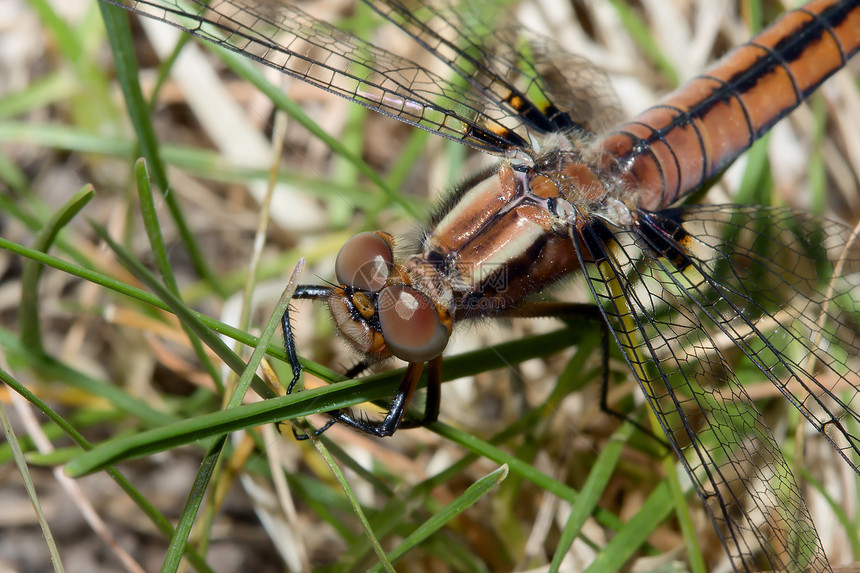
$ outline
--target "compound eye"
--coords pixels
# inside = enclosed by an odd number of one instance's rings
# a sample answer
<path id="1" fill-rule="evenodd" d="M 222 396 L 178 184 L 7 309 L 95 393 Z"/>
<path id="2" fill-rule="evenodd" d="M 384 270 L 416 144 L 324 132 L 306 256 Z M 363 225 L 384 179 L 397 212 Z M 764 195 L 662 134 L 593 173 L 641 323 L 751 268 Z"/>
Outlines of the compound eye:
<path id="1" fill-rule="evenodd" d="M 382 289 L 378 299 L 378 314 L 382 332 L 386 345 L 393 355 L 408 362 L 426 362 L 440 355 L 446 346 L 451 332 L 443 323 L 435 306 L 424 294 L 411 287 L 404 285 L 393 285 Z"/>
<path id="2" fill-rule="evenodd" d="M 339 283 L 358 289 L 371 292 L 379 291 L 384 285 L 389 276 L 393 262 L 393 257 L 390 244 L 378 234 L 373 232 L 362 232 L 350 238 L 342 247 L 337 257 L 335 266 L 336 276 Z"/>

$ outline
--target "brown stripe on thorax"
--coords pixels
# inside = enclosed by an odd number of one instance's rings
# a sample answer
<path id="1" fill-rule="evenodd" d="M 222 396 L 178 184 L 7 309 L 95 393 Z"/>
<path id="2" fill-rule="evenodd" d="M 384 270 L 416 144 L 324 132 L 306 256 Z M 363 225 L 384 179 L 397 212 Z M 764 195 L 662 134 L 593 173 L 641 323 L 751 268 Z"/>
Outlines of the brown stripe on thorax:
<path id="1" fill-rule="evenodd" d="M 599 146 L 606 154 L 603 167 L 617 173 L 631 188 L 639 190 L 639 208 L 655 210 L 670 204 L 724 168 L 776 122 L 802 102 L 824 80 L 844 65 L 860 46 L 860 4 L 855 0 L 816 0 L 799 9 L 788 12 L 769 28 L 732 52 L 714 68 L 687 83 L 684 87 L 603 139 Z"/>
<path id="2" fill-rule="evenodd" d="M 479 314 L 500 313 L 512 307 L 528 295 L 557 280 L 577 267 L 576 252 L 565 228 L 559 228 L 558 219 L 547 209 L 547 199 L 559 196 L 559 188 L 549 177 L 530 170 L 517 170 L 503 162 L 495 173 L 477 180 L 450 199 L 434 227 L 423 240 L 421 253 L 411 258 L 408 265 L 417 285 L 435 299 L 447 305 L 458 319 Z"/>

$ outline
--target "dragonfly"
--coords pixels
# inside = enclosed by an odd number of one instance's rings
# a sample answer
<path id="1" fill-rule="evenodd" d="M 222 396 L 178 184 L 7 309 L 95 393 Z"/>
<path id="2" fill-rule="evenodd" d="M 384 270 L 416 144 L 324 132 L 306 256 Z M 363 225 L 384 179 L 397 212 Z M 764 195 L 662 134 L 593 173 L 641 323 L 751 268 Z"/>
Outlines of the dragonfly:
<path id="1" fill-rule="evenodd" d="M 530 296 L 573 272 L 583 272 L 596 309 L 708 512 L 734 570 L 831 571 L 801 492 L 773 434 L 734 371 L 728 354 L 738 353 L 772 383 L 859 474 L 860 438 L 857 434 L 860 349 L 860 237 L 855 229 L 792 208 L 682 203 L 687 196 L 704 187 L 851 58 L 860 46 L 860 1 L 815 0 L 793 10 L 655 106 L 624 122 L 607 77 L 594 65 L 548 40 L 521 36 L 519 29 L 486 27 L 476 11 L 445 5 L 366 0 L 365 5 L 427 52 L 438 67 L 419 64 L 311 16 L 292 3 L 269 0 L 218 0 L 182 3 L 172 0 L 103 0 L 181 29 L 377 112 L 499 158 L 495 167 L 476 174 L 451 193 L 430 219 L 420 240 L 411 245 L 383 231 L 358 233 L 343 246 L 335 264 L 336 284 L 300 286 L 295 296 L 325 302 L 342 337 L 365 357 L 359 368 L 396 356 L 408 365 L 385 418 L 374 422 L 335 410 L 322 430 L 337 422 L 380 437 L 435 421 L 440 410 L 442 356 L 456 325 L 478 317 L 553 316 L 562 307 L 534 302 Z M 295 375 L 287 390 L 293 392 L 301 371 L 288 312 L 283 317 L 285 345 Z M 416 419 L 405 414 L 424 368 L 428 369 L 425 411 Z"/>

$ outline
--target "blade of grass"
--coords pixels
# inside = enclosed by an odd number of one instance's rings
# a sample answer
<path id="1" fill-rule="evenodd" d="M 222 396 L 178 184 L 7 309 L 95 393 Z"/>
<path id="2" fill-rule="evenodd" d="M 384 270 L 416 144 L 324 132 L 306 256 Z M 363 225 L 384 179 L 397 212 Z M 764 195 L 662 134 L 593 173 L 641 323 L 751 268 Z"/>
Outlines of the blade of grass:
<path id="1" fill-rule="evenodd" d="M 54 149 L 85 153 L 97 153 L 109 156 L 132 157 L 135 152 L 135 145 L 126 139 L 115 136 L 93 133 L 84 129 L 54 124 L 41 124 L 33 122 L 2 121 L 0 125 L 0 141 L 5 143 L 38 145 Z"/>
<path id="2" fill-rule="evenodd" d="M 623 26 L 645 55 L 649 58 L 668 81 L 672 87 L 677 87 L 680 82 L 678 74 L 671 62 L 664 56 L 647 23 L 638 16 L 628 3 L 617 0 L 609 0 L 618 14 Z"/>
<path id="3" fill-rule="evenodd" d="M 139 156 L 137 146 L 130 140 L 117 136 L 94 133 L 78 128 L 54 124 L 40 124 L 32 122 L 0 121 L 0 143 L 21 144 L 25 143 L 77 153 L 90 153 L 133 160 Z M 182 145 L 163 143 L 159 148 L 164 161 L 197 177 L 218 182 L 246 184 L 253 181 L 264 180 L 269 177 L 268 169 L 233 162 L 225 159 L 215 151 Z M 388 202 L 388 198 L 381 194 L 376 187 L 362 181 L 357 185 L 346 185 L 331 179 L 322 179 L 317 175 L 280 171 L 278 175 L 278 182 L 301 187 L 304 192 L 322 198 L 330 198 L 333 192 L 351 204 L 363 204 L 371 198 L 380 203 Z M 427 208 L 425 204 L 418 204 L 421 209 Z"/>
<path id="4" fill-rule="evenodd" d="M 824 484 L 815 477 L 805 466 L 801 466 L 800 474 L 804 480 L 812 485 L 824 498 L 841 525 L 848 538 L 854 560 L 860 559 L 860 527 L 858 527 L 858 515 L 849 515 L 845 508 L 842 504 L 842 500 L 835 499 L 827 490 Z"/>
<path id="5" fill-rule="evenodd" d="M 189 34 L 182 34 L 179 38 L 173 50 L 167 58 L 162 61 L 158 71 L 158 76 L 152 91 L 151 105 L 153 106 L 164 85 L 169 79 L 170 71 L 174 63 L 181 53 L 183 48 L 188 42 L 192 41 L 193 37 Z"/>
<path id="6" fill-rule="evenodd" d="M 444 507 L 441 511 L 436 513 L 408 536 L 403 541 L 399 546 L 389 553 L 388 557 L 391 562 L 396 562 L 411 549 L 419 544 L 474 504 L 504 480 L 508 474 L 508 469 L 507 465 L 502 466 L 480 479 L 467 488 L 463 494 Z M 380 565 L 375 567 L 370 571 L 380 571 Z"/>
<path id="7" fill-rule="evenodd" d="M 49 524 L 44 514 L 31 476 L 13 428 L 7 416 L 2 402 L 0 402 L 0 425 L 2 425 L 6 440 L 10 447 L 17 467 L 29 499 L 32 505 L 49 551 L 54 571 L 62 573 L 64 569 L 59 551 L 57 547 Z M 0 378 L 6 378 L 8 374 L 0 367 Z"/>
<path id="8" fill-rule="evenodd" d="M 95 223 L 90 222 L 94 229 L 115 253 L 126 268 L 137 278 L 152 290 L 170 309 L 180 321 L 184 323 L 212 350 L 235 372 L 243 372 L 246 364 L 209 328 L 173 292 L 164 285 L 126 250 L 112 239 L 104 228 Z M 254 374 L 253 383 L 256 393 L 265 398 L 270 398 L 274 396 L 274 392 Z"/>
<path id="9" fill-rule="evenodd" d="M 0 381 L 11 388 L 44 414 L 80 447 L 85 450 L 92 449 L 92 445 L 69 423 L 27 388 L 18 382 L 8 373 L 0 368 Z M 156 527 L 165 537 L 169 538 L 174 534 L 174 529 L 170 522 L 117 470 L 113 466 L 105 468 L 108 474 L 153 523 Z M 186 556 L 198 571 L 211 572 L 202 557 L 187 543 L 184 549 Z"/>
<path id="10" fill-rule="evenodd" d="M 19 194 L 24 194 L 29 184 L 28 177 L 25 173 L 16 163 L 12 161 L 11 157 L 5 153 L 0 148 L 0 180 L 10 189 Z M 2 197 L 3 203 L 10 204 L 13 202 L 7 197 Z"/>
<path id="11" fill-rule="evenodd" d="M 33 9 L 37 11 L 40 19 L 51 34 L 57 45 L 58 51 L 66 57 L 72 64 L 82 65 L 84 52 L 78 37 L 46 0 L 31 0 L 30 4 Z"/>
<path id="12" fill-rule="evenodd" d="M 293 272 L 285 289 L 269 320 L 266 325 L 257 345 L 249 360 L 248 365 L 237 383 L 236 389 L 231 395 L 226 408 L 234 408 L 240 405 L 254 378 L 254 373 L 262 360 L 271 340 L 281 323 L 281 318 L 288 308 L 289 302 L 298 284 L 298 279 L 304 268 L 304 261 L 300 260 Z"/>
<path id="13" fill-rule="evenodd" d="M 773 185 L 768 184 L 766 179 L 770 164 L 767 154 L 770 137 L 768 133 L 752 145 L 745 155 L 747 164 L 742 177 L 740 185 L 735 195 L 735 202 L 741 204 L 759 204 L 768 205 L 772 204 L 770 193 Z"/>
<path id="14" fill-rule="evenodd" d="M 283 152 L 283 139 L 276 137 L 273 142 L 272 158 L 265 193 L 260 202 L 260 212 L 255 233 L 252 252 L 245 283 L 241 292 L 241 307 L 237 323 L 238 327 L 247 330 L 251 325 L 252 298 L 257 279 L 258 267 L 266 241 L 270 218 L 272 201 L 276 186 L 279 160 Z M 237 449 L 224 465 L 224 470 L 217 473 L 213 482 L 213 494 L 205 508 L 197 530 L 197 545 L 204 552 L 208 549 L 211 539 L 213 522 L 221 507 L 228 492 L 254 452 L 256 432 L 251 432 L 242 441 L 243 447 Z M 274 134 L 284 133 L 286 128 L 286 114 L 278 111 L 274 121 Z M 237 391 L 233 376 L 227 376 L 228 390 L 222 397 L 222 405 Z M 282 474 L 274 467 L 273 478 L 277 480 L 284 489 L 288 488 Z M 290 298 L 295 288 L 295 280 L 299 271 L 298 267 L 293 274 L 293 282 L 287 288 Z M 283 507 L 293 508 L 290 497 L 285 494 Z M 267 450 L 270 465 L 278 450 Z M 242 349 L 240 343 L 235 343 L 233 349 L 235 353 L 242 355 Z M 275 321 L 272 333 L 263 336 L 260 340 L 269 340 L 279 321 Z M 263 507 L 258 507 L 258 511 L 266 511 Z M 272 388 L 280 395 L 278 388 Z M 268 364 L 263 370 L 268 372 Z M 300 259 L 299 266 L 304 264 Z"/>
<path id="15" fill-rule="evenodd" d="M 663 481 L 652 493 L 636 514 L 625 523 L 623 527 L 618 530 L 611 540 L 587 569 L 586 573 L 616 573 L 644 543 L 654 530 L 672 514 L 673 506 L 668 485 Z"/>
<path id="16" fill-rule="evenodd" d="M 329 386 L 306 390 L 187 419 L 134 435 L 115 438 L 96 446 L 92 451 L 82 454 L 67 464 L 67 472 L 76 476 L 95 471 L 105 465 L 128 459 L 147 455 L 221 434 L 264 424 L 323 412 L 390 397 L 400 383 L 404 370 L 400 369 L 359 379 L 348 380 Z M 548 348 L 569 336 L 574 339 L 577 329 L 564 329 L 538 336 L 524 345 L 522 341 L 503 344 L 477 351 L 465 353 L 446 359 L 443 377 L 444 381 L 485 371 L 485 367 L 496 368 L 546 354 Z M 524 470 L 517 460 L 490 446 L 496 457 L 491 460 Z M 522 346 L 531 347 L 531 354 L 522 354 Z M 512 346 L 517 347 L 517 353 L 505 354 Z M 538 479 L 537 484 L 542 487 L 554 482 L 542 482 Z M 485 355 L 496 359 L 495 363 L 485 359 Z M 458 433 L 456 441 L 467 439 Z M 482 449 L 476 447 L 477 453 L 483 453 Z M 270 354 L 278 355 L 269 348 Z"/>
<path id="17" fill-rule="evenodd" d="M 628 423 L 621 426 L 613 435 L 603 448 L 597 460 L 589 470 L 588 477 L 568 518 L 554 553 L 549 569 L 552 573 L 559 571 L 563 559 L 568 552 L 573 542 L 579 534 L 586 520 L 595 510 L 615 469 L 622 450 L 634 431 L 634 426 Z"/>
<path id="18" fill-rule="evenodd" d="M 170 542 L 162 569 L 162 573 L 172 573 L 178 570 L 184 548 L 211 479 L 218 466 L 221 452 L 226 441 L 227 434 L 215 437 L 209 447 L 177 524 L 176 531 Z M 289 282 L 267 324 L 260 339 L 260 343 L 254 350 L 239 378 L 235 390 L 231 395 L 226 407 L 230 411 L 240 405 L 247 391 L 255 377 L 255 373 L 263 358 L 265 350 L 279 325 L 281 317 L 286 310 L 290 299 L 297 285 L 297 279 L 303 268 L 303 261 L 300 261 L 293 273 Z"/>
<path id="19" fill-rule="evenodd" d="M 389 573 L 394 573 L 394 569 L 374 533 L 355 494 L 346 478 L 323 443 L 316 437 L 313 431 L 305 423 L 300 423 L 300 429 L 312 442 L 321 456 L 328 465 L 332 473 L 346 495 L 354 512 L 361 524 L 365 535 L 370 541 L 372 546 L 380 561 L 379 566 Z"/>
<path id="20" fill-rule="evenodd" d="M 66 101 L 80 89 L 80 84 L 67 73 L 59 72 L 47 75 L 35 81 L 23 90 L 5 95 L 0 100 L 0 118 L 9 118 L 26 115 L 31 112 L 49 107 L 54 104 Z"/>
<path id="21" fill-rule="evenodd" d="M 139 159 L 135 164 L 134 169 L 137 185 L 142 220 L 147 234 L 156 266 L 162 277 L 164 285 L 181 299 L 177 283 L 170 264 L 155 206 L 145 159 Z M 213 381 L 218 392 L 223 395 L 224 391 L 223 381 L 220 374 L 207 355 L 200 340 L 194 334 L 184 322 L 181 325 L 187 336 L 198 359 Z"/>
<path id="22" fill-rule="evenodd" d="M 0 248 L 36 261 L 91 282 L 159 309 L 171 312 L 171 307 L 158 297 L 139 288 L 129 285 L 102 273 L 77 265 L 0 237 Z M 249 346 L 257 346 L 258 338 L 241 330 L 184 307 L 185 311 L 189 312 L 201 323 L 216 333 L 224 335 Z M 303 359 L 302 364 L 305 369 L 329 381 L 343 378 L 332 370 L 308 360 Z M 284 360 L 286 359 L 282 345 L 268 347 L 269 354 Z M 0 337 L 5 332 L 0 328 Z M 140 267 L 147 274 L 154 279 L 146 270 Z M 13 345 L 18 342 L 10 341 Z M 29 349 L 21 348 L 25 352 Z"/>
<path id="23" fill-rule="evenodd" d="M 431 430 L 451 441 L 465 447 L 478 456 L 487 458 L 499 464 L 504 464 L 508 465 L 512 473 L 519 475 L 552 494 L 573 504 L 577 503 L 579 496 L 577 491 L 540 471 L 530 464 L 474 436 L 456 429 L 441 422 L 437 422 L 430 426 Z M 623 524 L 617 517 L 610 512 L 599 509 L 594 513 L 599 522 L 617 531 Z M 661 497 L 663 501 L 668 503 L 668 487 L 666 487 Z M 662 514 L 668 515 L 670 508 Z"/>
<path id="24" fill-rule="evenodd" d="M 86 88 L 75 91 L 70 99 L 71 114 L 76 124 L 83 125 L 95 131 L 106 126 L 118 115 L 110 95 L 107 78 L 96 63 L 96 59 L 89 50 L 95 46 L 88 46 L 85 39 L 95 31 L 87 18 L 82 19 L 82 29 L 78 30 L 69 25 L 53 8 L 50 3 L 44 0 L 30 0 L 29 5 L 37 11 L 40 19 L 56 41 L 58 52 L 73 70 L 80 85 Z"/>
<path id="25" fill-rule="evenodd" d="M 34 233 L 40 233 L 54 214 L 54 210 L 47 205 L 36 200 L 30 190 L 25 185 L 20 189 L 16 189 L 20 196 L 16 197 L 5 194 L 0 194 L 0 211 L 9 217 L 15 219 Z M 86 266 L 93 266 L 91 260 L 62 236 L 58 236 L 54 242 L 57 249 L 67 254 L 79 264 Z M 22 204 L 24 197 L 33 200 L 30 205 Z M 4 155 L 0 154 L 0 163 L 2 163 Z M 31 211 L 36 212 L 35 216 Z M 31 208 L 32 204 L 36 208 Z"/>
<path id="26" fill-rule="evenodd" d="M 401 496 L 393 495 L 387 501 L 384 506 L 371 508 L 367 510 L 370 515 L 370 526 L 377 538 L 385 538 L 393 534 L 401 537 L 399 529 L 403 529 L 409 525 L 407 521 L 412 515 L 417 513 Z M 369 553 L 373 551 L 372 542 L 367 536 L 352 536 L 350 544 L 342 554 L 340 559 L 343 571 L 358 571 L 367 569 L 372 558 Z M 429 513 L 437 508 L 428 508 Z M 420 516 L 424 518 L 426 514 Z"/>
<path id="27" fill-rule="evenodd" d="M 81 409 L 70 413 L 68 425 L 85 429 L 117 422 L 126 418 L 123 414 L 114 410 L 91 410 Z M 35 448 L 35 444 L 30 436 L 25 435 L 20 437 L 18 441 L 22 451 L 26 454 L 28 462 L 33 465 L 57 465 L 53 462 L 45 462 L 43 456 Z M 48 421 L 40 425 L 40 432 L 49 440 L 56 443 L 64 434 L 64 430 L 52 422 Z M 0 466 L 12 460 L 12 454 L 9 444 L 0 444 Z M 64 460 L 70 458 L 66 454 Z"/>
<path id="28" fill-rule="evenodd" d="M 680 525 L 682 536 L 687 553 L 687 557 L 690 570 L 695 573 L 706 573 L 707 569 L 699 538 L 691 517 L 688 499 L 681 487 L 676 468 L 676 457 L 674 452 L 670 452 L 663 458 L 663 465 L 666 477 L 666 482 L 670 489 L 677 519 Z M 652 419 L 652 428 L 659 428 L 657 421 Z"/>
<path id="29" fill-rule="evenodd" d="M 825 140 L 827 121 L 827 111 L 825 99 L 818 94 L 814 94 L 807 102 L 815 117 L 814 125 L 813 144 L 808 169 L 811 194 L 811 211 L 819 215 L 824 215 L 826 211 L 828 198 L 828 186 L 827 173 L 822 144 Z"/>
<path id="30" fill-rule="evenodd" d="M 367 379 L 350 381 L 332 386 L 313 389 L 273 398 L 183 420 L 129 436 L 116 437 L 96 446 L 93 450 L 82 454 L 67 464 L 67 473 L 75 477 L 96 471 L 104 466 L 123 460 L 148 455 L 222 434 L 264 424 L 323 412 L 389 396 L 394 392 L 400 379 L 395 376 L 388 376 L 387 383 L 368 383 Z"/>
<path id="31" fill-rule="evenodd" d="M 66 472 L 75 477 L 88 474 L 120 461 L 149 455 L 223 434 L 290 418 L 318 413 L 328 408 L 327 401 L 321 406 L 316 405 L 321 395 L 329 398 L 331 388 L 320 388 L 240 406 L 229 410 L 220 411 L 186 419 L 132 435 L 115 437 L 95 446 L 92 450 L 72 459 L 67 465 Z M 363 398 L 353 398 L 334 403 L 354 404 L 360 402 Z M 347 393 L 351 388 L 338 386 L 336 394 Z"/>
<path id="32" fill-rule="evenodd" d="M 352 512 L 339 487 L 331 485 L 315 476 L 310 476 L 294 473 L 287 473 L 286 477 L 295 498 L 300 499 L 307 504 L 322 522 L 326 523 L 347 543 L 353 542 L 357 535 L 353 527 L 344 519 L 344 515 Z"/>
<path id="33" fill-rule="evenodd" d="M 197 474 L 192 488 L 180 515 L 174 534 L 171 538 L 169 546 L 161 569 L 162 573 L 175 573 L 179 567 L 182 555 L 182 549 L 186 544 L 198 510 L 205 496 L 208 484 L 217 466 L 220 454 L 226 441 L 226 434 L 213 439 L 205 455 Z"/>
<path id="34" fill-rule="evenodd" d="M 20 312 L 21 336 L 22 343 L 37 353 L 44 353 L 44 348 L 42 342 L 39 314 L 38 286 L 44 265 L 34 260 L 30 259 L 25 262 L 21 282 L 21 299 Z M 87 184 L 58 210 L 37 236 L 34 242 L 33 249 L 48 252 L 62 228 L 66 226 L 94 196 L 94 191 L 92 185 Z"/>
<path id="35" fill-rule="evenodd" d="M 102 14 L 114 57 L 118 82 L 124 95 L 129 116 L 139 140 L 142 152 L 148 163 L 152 168 L 156 185 L 160 189 L 183 242 L 198 274 L 206 280 L 215 292 L 224 295 L 218 282 L 205 259 L 194 235 L 187 223 L 174 193 L 168 193 L 169 185 L 164 164 L 161 159 L 159 144 L 152 124 L 148 105 L 142 93 L 138 78 L 138 69 L 134 54 L 131 31 L 127 11 L 104 2 L 98 2 Z"/>
<path id="36" fill-rule="evenodd" d="M 342 463 L 351 471 L 367 483 L 373 486 L 375 492 L 386 497 L 392 497 L 396 493 L 378 476 L 364 467 L 344 450 L 338 443 L 330 439 L 325 434 L 321 434 L 318 438 L 334 458 L 338 459 Z"/>

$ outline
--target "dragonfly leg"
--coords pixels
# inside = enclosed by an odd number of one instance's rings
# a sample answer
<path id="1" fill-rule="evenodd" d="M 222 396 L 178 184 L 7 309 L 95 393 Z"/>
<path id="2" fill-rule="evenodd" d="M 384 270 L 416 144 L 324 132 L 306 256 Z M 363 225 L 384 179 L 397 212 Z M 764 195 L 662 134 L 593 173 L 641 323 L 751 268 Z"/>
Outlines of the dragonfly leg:
<path id="1" fill-rule="evenodd" d="M 606 324 L 604 321 L 601 325 L 602 366 L 603 374 L 601 383 L 600 406 L 600 410 L 609 415 L 631 424 L 641 432 L 650 437 L 667 449 L 670 447 L 669 443 L 651 430 L 627 415 L 612 409 L 608 402 L 609 382 L 609 337 Z"/>
<path id="2" fill-rule="evenodd" d="M 439 403 L 439 380 L 435 383 L 429 381 L 427 403 L 424 416 L 420 420 L 401 422 L 415 390 L 418 384 L 423 367 L 423 363 L 409 363 L 399 387 L 391 402 L 388 412 L 383 420 L 376 422 L 358 419 L 341 410 L 326 412 L 333 419 L 323 427 L 328 428 L 333 422 L 340 422 L 362 432 L 379 437 L 389 437 L 400 427 L 411 427 L 422 426 L 434 421 L 438 415 Z M 433 360 L 431 364 L 442 361 L 438 358 Z M 442 371 L 436 366 L 436 371 Z"/>
<path id="3" fill-rule="evenodd" d="M 345 371 L 345 375 L 347 378 L 352 379 L 359 376 L 364 372 L 371 366 L 373 365 L 373 362 L 367 359 L 362 359 Z"/>
<path id="4" fill-rule="evenodd" d="M 282 316 L 282 325 L 286 357 L 290 364 L 293 375 L 285 393 L 289 394 L 293 391 L 300 378 L 303 369 L 298 358 L 293 332 L 290 321 L 290 308 L 289 305 Z M 294 299 L 326 300 L 330 296 L 333 289 L 329 287 L 318 286 L 314 285 L 299 285 L 293 295 Z"/>
<path id="5" fill-rule="evenodd" d="M 294 389 L 301 376 L 302 367 L 297 354 L 295 341 L 289 318 L 290 309 L 289 305 L 282 316 L 282 326 L 284 338 L 285 351 L 287 359 L 290 364 L 292 373 L 292 378 L 286 389 L 286 393 L 290 394 Z"/>
<path id="6" fill-rule="evenodd" d="M 424 412 L 421 418 L 413 419 L 403 419 L 398 427 L 405 428 L 410 428 L 426 426 L 436 421 L 439 415 L 441 398 L 441 375 L 442 357 L 440 356 L 430 361 L 428 365 L 427 387 L 425 401 L 425 407 Z"/>
<path id="7" fill-rule="evenodd" d="M 502 314 L 507 318 L 555 318 L 563 321 L 582 320 L 604 322 L 602 314 L 597 306 L 592 303 L 579 303 L 552 301 L 524 303 Z"/>
<path id="8" fill-rule="evenodd" d="M 286 394 L 291 394 L 299 380 L 303 369 L 297 353 L 293 332 L 290 321 L 290 307 L 288 307 L 282 316 L 282 325 L 286 357 L 291 366 L 292 378 L 286 389 Z M 331 293 L 332 288 L 312 285 L 299 285 L 292 298 L 305 298 L 315 300 L 325 300 Z M 314 435 L 320 435 L 337 421 L 333 418 L 324 425 L 314 431 Z M 292 429 L 294 436 L 297 440 L 309 439 L 307 435 L 298 433 L 298 429 L 294 425 Z"/>

